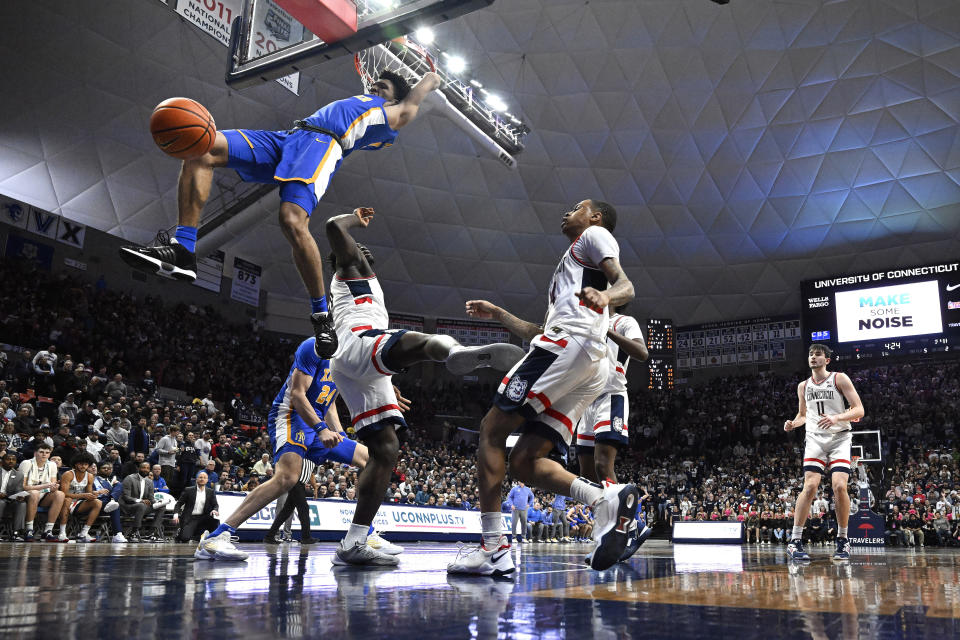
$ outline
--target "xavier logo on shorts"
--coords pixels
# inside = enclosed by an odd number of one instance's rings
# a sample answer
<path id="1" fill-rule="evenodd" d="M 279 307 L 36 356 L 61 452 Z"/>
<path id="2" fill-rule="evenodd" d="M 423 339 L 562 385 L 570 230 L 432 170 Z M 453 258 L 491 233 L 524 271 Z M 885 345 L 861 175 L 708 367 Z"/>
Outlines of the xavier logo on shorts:
<path id="1" fill-rule="evenodd" d="M 505 394 L 508 399 L 514 402 L 518 402 L 524 399 L 528 385 L 528 381 L 516 375 L 509 383 L 506 389 Z"/>

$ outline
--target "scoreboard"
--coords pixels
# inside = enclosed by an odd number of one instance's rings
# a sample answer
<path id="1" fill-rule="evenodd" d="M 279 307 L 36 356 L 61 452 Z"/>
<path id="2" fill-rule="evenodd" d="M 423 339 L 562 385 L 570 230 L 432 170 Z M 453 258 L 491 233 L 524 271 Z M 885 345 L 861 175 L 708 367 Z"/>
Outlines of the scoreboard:
<path id="1" fill-rule="evenodd" d="M 650 357 L 647 362 L 648 372 L 648 389 L 655 390 L 674 389 L 674 372 L 676 365 L 676 345 L 674 325 L 671 319 L 649 318 L 646 322 L 645 338 Z"/>
<path id="2" fill-rule="evenodd" d="M 786 359 L 786 342 L 801 339 L 801 323 L 799 318 L 787 316 L 777 317 L 765 317 L 685 326 L 677 328 L 677 363 L 679 369 L 689 369 L 782 361 Z"/>
<path id="3" fill-rule="evenodd" d="M 835 359 L 868 359 L 901 354 L 923 354 L 949 351 L 960 343 L 960 263 L 953 262 L 912 267 L 894 267 L 878 271 L 801 282 L 803 337 L 806 341 L 826 343 L 835 351 Z"/>

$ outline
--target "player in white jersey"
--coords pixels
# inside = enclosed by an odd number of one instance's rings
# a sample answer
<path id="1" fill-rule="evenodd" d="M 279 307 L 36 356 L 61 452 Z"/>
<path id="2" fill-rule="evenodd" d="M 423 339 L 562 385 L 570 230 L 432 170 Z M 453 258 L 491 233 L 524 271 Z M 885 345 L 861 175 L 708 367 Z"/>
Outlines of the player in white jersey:
<path id="1" fill-rule="evenodd" d="M 565 452 L 572 439 L 574 426 L 607 383 L 606 339 L 610 307 L 618 307 L 633 298 L 633 286 L 619 265 L 619 247 L 611 232 L 616 226 L 616 211 L 607 203 L 585 199 L 562 217 L 561 230 L 571 243 L 564 253 L 550 282 L 548 313 L 542 326 L 523 321 L 487 301 L 475 300 L 465 303 L 469 316 L 496 319 L 515 334 L 532 341 L 527 355 L 504 377 L 490 409 L 481 423 L 478 452 L 478 473 L 483 538 L 479 547 L 461 555 L 447 567 L 449 572 L 485 575 L 505 575 L 516 571 L 509 546 L 501 535 L 501 486 L 507 469 L 506 439 L 514 431 L 522 432 L 509 457 L 509 470 L 514 479 L 592 506 L 595 514 L 594 540 L 598 542 L 590 556 L 590 565 L 599 571 L 615 564 L 623 554 L 640 497 L 635 485 L 601 485 L 575 476 L 547 456 L 556 448 Z"/>
<path id="2" fill-rule="evenodd" d="M 369 226 L 375 213 L 371 208 L 358 208 L 351 213 L 330 218 L 326 225 L 326 234 L 333 250 L 331 261 L 335 274 L 329 290 L 332 296 L 333 316 L 339 344 L 331 365 L 333 379 L 352 416 L 352 423 L 358 438 L 368 447 L 369 461 L 358 480 L 356 509 L 350 529 L 336 551 L 334 564 L 396 564 L 396 557 L 376 553 L 366 543 L 367 533 L 388 486 L 399 452 L 398 429 L 406 428 L 390 377 L 419 362 L 430 361 L 444 362 L 453 374 L 462 375 L 482 366 L 505 371 L 524 355 L 522 349 L 508 343 L 465 348 L 450 336 L 425 334 L 406 330 L 391 330 L 382 290 L 372 266 L 372 253 L 353 239 L 351 229 Z"/>
<path id="3" fill-rule="evenodd" d="M 803 548 L 802 537 L 803 528 L 823 475 L 830 475 L 836 508 L 838 528 L 835 561 L 849 560 L 849 544 L 847 533 L 850 510 L 850 500 L 847 491 L 848 476 L 851 472 L 851 421 L 864 417 L 864 409 L 860 398 L 850 378 L 844 373 L 828 372 L 826 368 L 833 353 L 827 345 L 814 343 L 809 348 L 808 361 L 812 376 L 798 385 L 799 409 L 794 419 L 785 421 L 783 429 L 787 432 L 805 425 L 806 439 L 803 461 L 804 486 L 796 502 L 793 531 L 787 549 L 789 558 L 799 561 L 809 561 L 810 557 Z"/>
<path id="4" fill-rule="evenodd" d="M 622 314 L 626 304 L 610 316 L 606 342 L 608 372 L 606 385 L 602 392 L 585 411 L 577 426 L 576 437 L 577 452 L 581 473 L 587 478 L 595 482 L 605 481 L 616 483 L 615 464 L 618 449 L 629 444 L 629 405 L 626 374 L 631 358 L 641 361 L 647 360 L 649 355 L 640 326 L 632 316 Z M 634 526 L 626 549 L 621 560 L 625 561 L 635 553 L 652 532 L 648 526 L 640 530 Z"/>

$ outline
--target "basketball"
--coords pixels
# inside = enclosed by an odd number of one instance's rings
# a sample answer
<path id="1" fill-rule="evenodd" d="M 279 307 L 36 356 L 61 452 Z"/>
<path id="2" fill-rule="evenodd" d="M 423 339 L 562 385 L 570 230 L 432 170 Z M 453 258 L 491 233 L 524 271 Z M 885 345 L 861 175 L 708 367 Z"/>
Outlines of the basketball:
<path id="1" fill-rule="evenodd" d="M 213 118 L 204 106 L 189 98 L 178 97 L 165 100 L 156 106 L 150 118 L 150 131 L 156 144 L 164 153 L 179 159 L 188 159 L 200 156 L 209 151 L 214 144 L 216 133 L 216 126 Z"/>

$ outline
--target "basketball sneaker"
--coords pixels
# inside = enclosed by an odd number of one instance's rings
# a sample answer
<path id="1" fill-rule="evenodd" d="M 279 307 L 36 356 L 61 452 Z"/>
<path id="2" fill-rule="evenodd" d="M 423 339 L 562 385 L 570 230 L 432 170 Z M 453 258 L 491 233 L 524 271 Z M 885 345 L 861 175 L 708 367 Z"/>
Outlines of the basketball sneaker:
<path id="1" fill-rule="evenodd" d="M 620 562 L 625 562 L 637 552 L 642 545 L 652 534 L 652 529 L 645 525 L 642 530 L 637 533 L 637 527 L 634 528 L 634 535 L 632 535 L 626 546 L 623 556 L 620 558 Z"/>
<path id="2" fill-rule="evenodd" d="M 128 541 L 126 537 L 124 536 L 122 532 L 118 532 L 111 538 L 111 542 L 116 543 L 127 543 Z"/>
<path id="3" fill-rule="evenodd" d="M 849 539 L 845 537 L 837 537 L 836 542 L 837 547 L 832 560 L 842 562 L 849 561 L 850 555 L 850 546 Z"/>
<path id="4" fill-rule="evenodd" d="M 211 537 L 209 532 L 203 532 L 195 554 L 195 559 L 218 559 L 244 561 L 248 558 L 248 554 L 236 548 L 234 545 L 229 531 L 225 531 L 215 537 Z"/>
<path id="5" fill-rule="evenodd" d="M 505 538 L 501 536 L 495 549 L 488 550 L 483 543 L 470 550 L 466 547 L 461 548 L 455 560 L 448 564 L 447 571 L 452 574 L 469 574 L 498 577 L 510 575 L 516 571 L 511 549 Z"/>
<path id="6" fill-rule="evenodd" d="M 590 567 L 596 570 L 604 570 L 612 566 L 622 558 L 629 540 L 631 524 L 635 528 L 636 511 L 639 503 L 639 492 L 634 484 L 609 484 L 604 488 L 602 496 L 593 506 L 595 525 L 593 536 L 596 545 L 589 555 Z"/>
<path id="7" fill-rule="evenodd" d="M 89 543 L 96 542 L 97 538 L 89 535 L 89 533 L 77 536 L 76 541 L 79 543 Z"/>
<path id="8" fill-rule="evenodd" d="M 338 340 L 334 326 L 332 313 L 326 312 L 316 312 L 311 314 L 310 319 L 314 329 L 315 341 L 315 351 L 318 356 L 323 359 L 327 359 L 333 356 L 338 347 Z"/>
<path id="9" fill-rule="evenodd" d="M 445 362 L 447 369 L 455 375 L 464 375 L 476 369 L 488 367 L 500 371 L 509 371 L 525 354 L 524 350 L 515 345 L 504 343 L 497 343 L 482 346 L 454 348 L 448 356 Z"/>
<path id="10" fill-rule="evenodd" d="M 331 560 L 332 564 L 339 566 L 354 565 L 379 566 L 394 566 L 399 564 L 399 559 L 394 556 L 375 549 L 363 542 L 357 542 L 349 548 L 345 548 L 342 539 L 337 548 L 334 556 Z"/>
<path id="11" fill-rule="evenodd" d="M 120 256 L 131 267 L 152 273 L 162 277 L 192 282 L 197 278 L 196 256 L 178 243 L 172 242 L 166 232 L 162 232 L 157 235 L 158 246 L 144 247 L 127 246 L 120 249 Z"/>
<path id="12" fill-rule="evenodd" d="M 404 547 L 392 543 L 381 537 L 378 532 L 375 531 L 367 537 L 367 544 L 376 550 L 391 555 L 398 555 L 404 552 Z"/>
<path id="13" fill-rule="evenodd" d="M 102 513 L 110 513 L 114 511 L 119 507 L 119 502 L 112 500 L 106 504 L 102 509 Z"/>
<path id="14" fill-rule="evenodd" d="M 810 556 L 805 550 L 801 539 L 791 539 L 786 548 L 788 557 L 795 561 L 806 562 L 810 561 Z"/>

